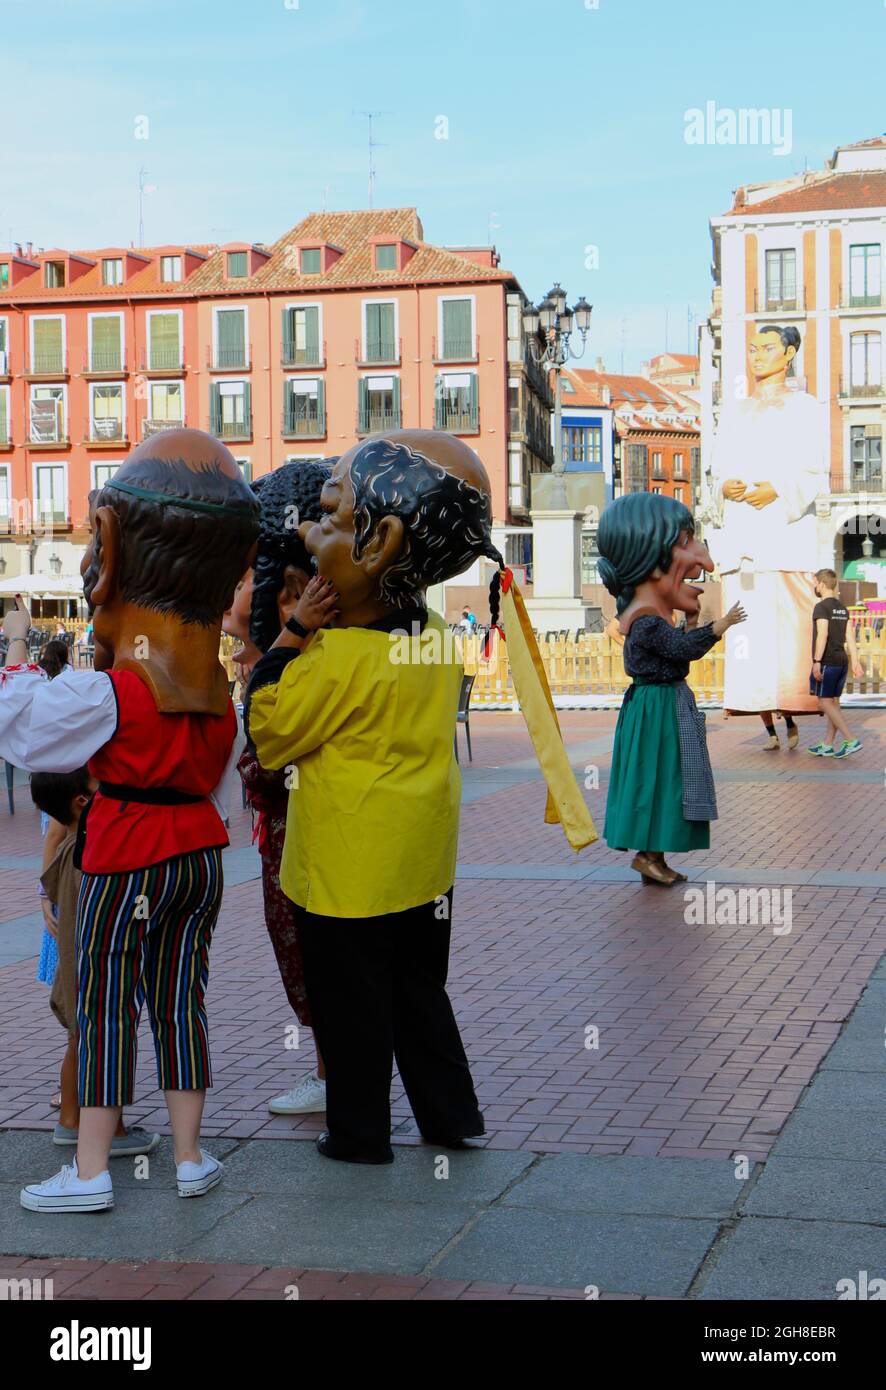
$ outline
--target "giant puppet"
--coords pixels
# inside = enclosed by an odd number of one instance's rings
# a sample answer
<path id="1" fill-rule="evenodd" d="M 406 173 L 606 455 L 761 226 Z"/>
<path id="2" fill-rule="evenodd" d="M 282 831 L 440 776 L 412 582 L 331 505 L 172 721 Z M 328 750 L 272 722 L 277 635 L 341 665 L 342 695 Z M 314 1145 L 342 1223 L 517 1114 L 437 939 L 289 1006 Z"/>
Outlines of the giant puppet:
<path id="1" fill-rule="evenodd" d="M 222 897 L 221 849 L 228 843 L 218 792 L 233 761 L 237 723 L 218 656 L 222 617 L 251 558 L 258 530 L 258 506 L 230 452 L 216 440 L 193 429 L 159 433 L 138 447 L 105 486 L 90 498 L 91 540 L 81 567 L 95 634 L 95 671 L 65 671 L 49 683 L 27 660 L 28 614 L 21 605 L 3 621 L 10 644 L 0 686 L 0 756 L 31 770 L 65 772 L 87 765 L 100 786 L 86 816 L 77 930 L 80 1134 L 74 1164 L 47 1181 L 24 1188 L 22 1205 L 37 1212 L 101 1210 L 114 1205 L 108 1149 L 122 1107 L 132 1102 L 139 1013 L 146 1000 L 155 1044 L 159 1085 L 165 1091 L 173 1132 L 179 1196 L 199 1196 L 220 1180 L 221 1165 L 199 1149 L 199 1127 L 211 1068 L 204 1001 L 210 940 Z"/>
<path id="2" fill-rule="evenodd" d="M 822 562 L 817 541 L 816 499 L 827 490 L 828 431 L 824 408 L 813 396 L 788 385 L 788 371 L 802 340 L 796 328 L 765 325 L 751 336 L 747 355 L 754 392 L 746 399 L 725 398 L 712 453 L 707 540 L 722 577 L 724 611 L 739 601 L 748 613 L 747 629 L 726 636 L 724 708 L 731 713 L 813 713 L 818 705 L 809 692 L 811 614 L 816 602 L 812 575 Z"/>
<path id="3" fill-rule="evenodd" d="M 595 832 L 567 760 L 516 586 L 491 540 L 490 482 L 477 455 L 452 435 L 428 431 L 398 431 L 359 443 L 337 462 L 321 494 L 322 518 L 302 525 L 304 544 L 318 571 L 300 598 L 280 608 L 287 625 L 253 670 L 244 714 L 248 735 L 263 767 L 290 770 L 290 790 L 280 882 L 296 909 L 313 1028 L 326 1065 L 326 1131 L 317 1142 L 322 1156 L 354 1163 L 391 1163 L 390 1084 L 394 1059 L 423 1138 L 436 1145 L 456 1146 L 484 1132 L 472 1079 L 446 989 L 460 803 L 460 776 L 452 745 L 463 664 L 439 616 L 428 610 L 424 593 L 486 555 L 498 564 L 491 596 L 494 623 L 503 607 L 514 678 L 550 786 L 548 817 L 559 820 L 575 848 L 593 841 Z"/>
<path id="4" fill-rule="evenodd" d="M 692 512 L 676 499 L 638 491 L 618 499 L 603 511 L 598 534 L 600 579 L 616 599 L 625 670 L 633 679 L 625 694 L 616 728 L 604 831 L 608 844 L 617 850 L 636 850 L 632 865 L 646 883 L 670 886 L 687 879 L 665 861 L 665 853 L 709 848 L 711 820 L 717 817 L 715 787 L 706 744 L 705 720 L 686 681 L 691 662 L 704 656 L 724 633 L 745 619 L 739 604 L 717 621 L 698 627 L 702 590 L 690 581 L 714 569 L 706 547 L 696 539 Z M 687 614 L 683 627 L 674 627 L 674 610 Z"/>

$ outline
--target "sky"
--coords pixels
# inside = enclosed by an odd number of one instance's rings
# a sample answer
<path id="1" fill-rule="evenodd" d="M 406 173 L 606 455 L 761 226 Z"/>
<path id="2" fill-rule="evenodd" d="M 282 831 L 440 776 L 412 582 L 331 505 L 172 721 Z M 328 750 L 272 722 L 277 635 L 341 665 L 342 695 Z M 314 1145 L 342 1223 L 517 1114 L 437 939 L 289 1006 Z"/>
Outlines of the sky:
<path id="1" fill-rule="evenodd" d="M 428 242 L 444 245 L 497 244 L 504 265 L 536 301 L 559 279 L 573 301 L 584 293 L 595 309 L 584 365 L 632 372 L 658 351 L 692 351 L 687 315 L 704 318 L 711 298 L 709 218 L 728 210 L 736 186 L 820 168 L 836 146 L 886 131 L 882 75 L 886 67 L 885 0 L 798 0 L 793 4 L 757 0 L 312 0 L 0 0 L 0 51 L 4 76 L 4 131 L 0 148 L 0 247 L 11 241 L 84 249 L 138 241 L 138 170 L 154 191 L 144 196 L 145 243 L 273 241 L 310 211 L 368 207 L 368 122 L 362 112 L 375 111 L 375 207 L 417 206 Z M 776 111 L 777 145 L 687 143 L 687 112 L 712 102 L 718 111 Z"/>

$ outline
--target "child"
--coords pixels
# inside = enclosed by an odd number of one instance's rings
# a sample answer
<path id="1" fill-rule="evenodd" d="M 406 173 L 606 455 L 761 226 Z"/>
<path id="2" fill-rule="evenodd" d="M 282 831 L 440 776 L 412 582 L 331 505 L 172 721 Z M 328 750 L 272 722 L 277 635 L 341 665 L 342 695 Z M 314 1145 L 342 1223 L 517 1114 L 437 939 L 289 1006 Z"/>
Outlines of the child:
<path id="1" fill-rule="evenodd" d="M 31 779 L 31 797 L 38 809 L 50 819 L 50 831 L 61 832 L 55 853 L 40 880 L 54 920 L 51 930 L 57 945 L 58 962 L 52 983 L 50 1007 L 68 1034 L 68 1043 L 61 1071 L 60 1112 L 52 1140 L 58 1146 L 77 1145 L 79 1122 L 79 1104 L 77 1096 L 77 1047 L 75 938 L 77 901 L 82 875 L 73 863 L 77 828 L 82 814 L 98 784 L 84 767 L 69 773 L 33 773 Z M 137 1128 L 127 1131 L 121 1118 L 111 1144 L 111 1157 L 150 1153 L 159 1144 L 159 1136 Z"/>
<path id="2" fill-rule="evenodd" d="M 701 658 L 729 627 L 744 620 L 745 614 L 738 605 L 716 622 L 696 628 L 702 592 L 686 581 L 714 568 L 706 548 L 694 538 L 693 516 L 683 504 L 657 494 L 637 492 L 618 499 L 603 511 L 598 534 L 599 572 L 606 587 L 616 598 L 624 644 L 624 668 L 634 681 L 625 694 L 616 729 L 604 832 L 611 848 L 637 848 L 632 864 L 645 882 L 670 886 L 686 878 L 666 864 L 664 853 L 710 847 L 709 821 L 717 817 L 716 799 L 704 731 L 704 720 L 686 683 L 690 662 Z M 687 627 L 678 631 L 672 622 L 674 609 L 687 613 Z"/>
<path id="3" fill-rule="evenodd" d="M 810 692 L 818 697 L 820 709 L 827 721 L 825 740 L 806 750 L 814 756 L 844 758 L 860 750 L 863 744 L 852 736 L 840 709 L 840 697 L 844 688 L 850 659 L 855 679 L 864 676 L 848 611 L 838 597 L 836 572 L 825 567 L 815 574 L 815 595 L 820 600 L 813 609 L 813 664 L 810 679 Z M 835 749 L 837 732 L 843 735 L 840 747 Z"/>

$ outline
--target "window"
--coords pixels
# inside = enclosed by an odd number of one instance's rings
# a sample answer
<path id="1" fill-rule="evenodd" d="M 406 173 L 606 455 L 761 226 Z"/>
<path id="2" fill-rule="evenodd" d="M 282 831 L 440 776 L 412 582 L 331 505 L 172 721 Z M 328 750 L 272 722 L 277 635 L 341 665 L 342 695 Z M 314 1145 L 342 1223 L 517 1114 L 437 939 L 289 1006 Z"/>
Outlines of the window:
<path id="1" fill-rule="evenodd" d="M 879 393 L 882 381 L 881 368 L 881 337 L 879 333 L 860 333 L 850 335 L 850 369 L 851 387 L 854 392 L 873 394 Z"/>
<path id="2" fill-rule="evenodd" d="M 602 429 L 598 426 L 584 426 L 580 427 L 568 426 L 563 428 L 563 458 L 565 464 L 582 465 L 593 469 L 602 468 Z"/>
<path id="3" fill-rule="evenodd" d="M 159 430 L 181 427 L 184 420 L 182 386 L 180 382 L 151 382 L 149 394 L 149 413 L 144 423 L 144 434 L 148 435 Z"/>
<path id="4" fill-rule="evenodd" d="M 91 384 L 91 423 L 90 438 L 95 441 L 112 440 L 122 440 L 124 436 L 123 416 L 124 408 L 124 393 L 122 384 L 107 385 L 101 384 Z"/>
<path id="5" fill-rule="evenodd" d="M 882 490 L 882 425 L 853 426 L 850 431 L 851 439 L 851 485 L 853 489 L 877 491 Z"/>
<path id="6" fill-rule="evenodd" d="M 375 266 L 377 271 L 387 271 L 398 269 L 397 244 L 386 244 L 384 245 L 377 245 L 375 249 Z"/>
<path id="7" fill-rule="evenodd" d="M 226 369 L 247 367 L 246 332 L 246 311 L 243 307 L 234 309 L 216 309 L 215 314 L 215 335 L 216 341 L 214 366 Z"/>
<path id="8" fill-rule="evenodd" d="M 654 486 L 651 488 L 651 492 L 656 495 L 662 495 L 663 489 L 659 486 Z"/>
<path id="9" fill-rule="evenodd" d="M 170 255 L 161 257 L 160 266 L 160 274 L 161 282 L 169 283 L 172 282 L 178 282 L 182 280 L 182 258 L 178 255 Z"/>
<path id="10" fill-rule="evenodd" d="M 399 359 L 398 346 L 396 340 L 396 306 L 394 302 L 375 303 L 367 301 L 364 305 L 364 319 L 365 361 L 371 363 L 393 362 Z"/>
<path id="11" fill-rule="evenodd" d="M 358 433 L 370 434 L 400 427 L 401 414 L 400 405 L 400 381 L 396 376 L 362 378 L 359 383 L 359 406 Z"/>
<path id="12" fill-rule="evenodd" d="M 33 386 L 31 390 L 30 413 L 30 440 L 36 443 L 56 443 L 65 441 L 65 394 L 63 386 L 53 386 L 39 387 Z"/>
<path id="13" fill-rule="evenodd" d="M 8 534 L 12 528 L 10 470 L 6 467 L 0 467 L 0 530 Z"/>
<path id="14" fill-rule="evenodd" d="M 7 354 L 8 342 L 8 322 L 6 318 L 0 318 L 0 375 L 6 374 L 8 370 L 8 358 Z"/>
<path id="15" fill-rule="evenodd" d="M 320 308 L 316 305 L 300 307 L 289 307 L 283 311 L 283 366 L 317 366 L 322 365 L 320 330 Z"/>
<path id="16" fill-rule="evenodd" d="M 10 442 L 9 386 L 0 386 L 0 444 L 6 445 Z"/>
<path id="17" fill-rule="evenodd" d="M 97 463 L 93 465 L 94 489 L 99 490 L 103 488 L 110 479 L 114 477 L 120 466 L 120 463 Z"/>
<path id="18" fill-rule="evenodd" d="M 684 478 L 684 454 L 681 452 L 675 452 L 673 455 L 673 479 Z"/>
<path id="19" fill-rule="evenodd" d="M 664 476 L 663 471 L 663 456 L 661 452 L 653 451 L 652 457 L 653 477 L 660 478 Z"/>
<path id="20" fill-rule="evenodd" d="M 102 283 L 105 285 L 118 285 L 123 283 L 123 262 L 122 258 L 105 258 L 102 262 Z"/>
<path id="21" fill-rule="evenodd" d="M 249 458 L 237 457 L 236 461 L 240 467 L 244 482 L 251 485 L 253 478 L 252 462 Z"/>
<path id="22" fill-rule="evenodd" d="M 797 307 L 796 274 L 796 251 L 792 249 L 767 251 L 765 260 L 766 272 L 766 309 L 788 309 Z"/>
<path id="23" fill-rule="evenodd" d="M 50 375 L 65 372 L 64 335 L 63 318 L 57 318 L 36 318 L 32 320 L 32 354 L 31 369 L 33 373 Z"/>
<path id="24" fill-rule="evenodd" d="M 881 297 L 881 248 L 879 244 L 861 244 L 850 246 L 850 292 L 849 307 L 879 306 Z"/>
<path id="25" fill-rule="evenodd" d="M 212 384 L 210 391 L 210 431 L 220 439 L 250 438 L 252 432 L 251 411 L 251 393 L 249 384 L 245 382 L 221 382 Z"/>
<path id="26" fill-rule="evenodd" d="M 94 372 L 120 372 L 123 367 L 122 336 L 122 318 L 118 313 L 108 315 L 91 315 L 89 320 L 90 336 L 90 370 Z"/>
<path id="27" fill-rule="evenodd" d="M 325 435 L 325 399 L 324 384 L 320 379 L 300 379 L 288 380 L 285 385 L 284 410 L 284 436 L 289 437 L 299 436 L 316 437 Z"/>
<path id="28" fill-rule="evenodd" d="M 674 499 L 680 503 L 684 503 L 684 489 L 681 487 L 674 487 Z"/>
<path id="29" fill-rule="evenodd" d="M 247 274 L 247 251 L 227 252 L 227 274 L 228 278 L 246 278 Z"/>
<path id="30" fill-rule="evenodd" d="M 167 370 L 181 368 L 180 331 L 181 321 L 178 313 L 151 312 L 148 316 L 149 355 L 148 366 L 150 370 Z"/>
<path id="31" fill-rule="evenodd" d="M 312 274 L 319 274 L 321 270 L 321 252 L 320 248 L 302 249 L 300 256 L 300 265 L 301 273 L 305 275 Z"/>
<path id="32" fill-rule="evenodd" d="M 464 361 L 472 359 L 474 355 L 473 326 L 473 301 L 469 298 L 454 299 L 441 299 L 441 359 L 452 361 Z"/>
<path id="33" fill-rule="evenodd" d="M 8 288 L 9 284 L 9 262 L 0 262 L 0 290 Z"/>
<path id="34" fill-rule="evenodd" d="M 65 286 L 65 261 L 47 261 L 44 266 L 44 285 L 48 288 L 61 288 Z"/>
<path id="35" fill-rule="evenodd" d="M 62 524 L 67 523 L 67 511 L 65 477 L 65 465 L 45 465 L 37 464 L 35 468 L 36 511 L 41 521 Z"/>
<path id="36" fill-rule="evenodd" d="M 436 395 L 436 425 L 438 429 L 458 433 L 476 433 L 478 429 L 478 381 L 476 373 L 459 373 L 455 374 L 442 374 L 437 378 Z"/>

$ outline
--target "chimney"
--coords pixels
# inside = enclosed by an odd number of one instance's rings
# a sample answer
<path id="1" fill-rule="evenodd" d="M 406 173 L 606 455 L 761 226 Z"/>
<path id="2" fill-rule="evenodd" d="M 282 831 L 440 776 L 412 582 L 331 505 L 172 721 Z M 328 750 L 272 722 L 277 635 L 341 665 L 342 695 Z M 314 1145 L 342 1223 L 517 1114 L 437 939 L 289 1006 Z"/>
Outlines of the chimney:
<path id="1" fill-rule="evenodd" d="M 23 251 L 22 245 L 19 243 L 15 243 L 15 255 L 18 257 L 22 257 Z"/>
<path id="2" fill-rule="evenodd" d="M 28 241 L 27 246 L 27 258 L 31 259 L 33 255 L 33 243 L 30 241 Z"/>
<path id="3" fill-rule="evenodd" d="M 602 374 L 605 373 L 605 366 L 604 359 L 598 356 L 596 360 L 595 369 L 598 373 Z"/>
<path id="4" fill-rule="evenodd" d="M 650 379 L 650 361 L 645 361 L 641 363 L 641 376 L 647 379 Z"/>
<path id="5" fill-rule="evenodd" d="M 611 391 L 609 386 L 605 385 L 602 392 L 603 404 L 607 406 L 611 404 Z"/>

